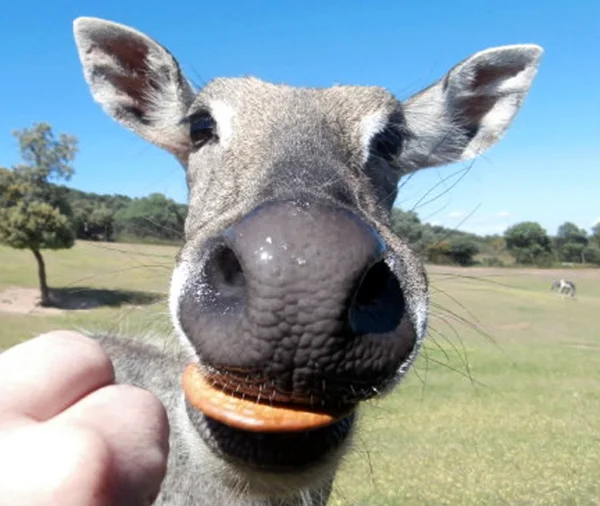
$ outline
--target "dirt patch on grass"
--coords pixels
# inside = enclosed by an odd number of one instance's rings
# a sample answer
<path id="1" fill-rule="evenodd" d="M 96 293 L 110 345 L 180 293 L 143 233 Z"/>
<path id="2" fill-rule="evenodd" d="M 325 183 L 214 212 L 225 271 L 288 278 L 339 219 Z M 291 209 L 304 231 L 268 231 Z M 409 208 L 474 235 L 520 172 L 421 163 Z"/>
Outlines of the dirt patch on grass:
<path id="1" fill-rule="evenodd" d="M 16 314 L 29 314 L 56 315 L 75 310 L 87 310 L 105 306 L 116 307 L 127 305 L 142 306 L 158 302 L 164 299 L 165 295 L 160 293 L 120 290 L 103 289 L 84 287 L 71 287 L 50 289 L 51 307 L 40 307 L 40 294 L 39 289 L 16 287 L 12 287 L 0 292 L 0 312 Z"/>
<path id="2" fill-rule="evenodd" d="M 43 307 L 39 306 L 40 298 L 40 294 L 39 289 L 24 288 L 18 287 L 12 287 L 0 292 L 0 312 L 19 314 L 29 314 L 34 313 L 50 315 L 60 314 L 64 311 L 55 307 Z"/>

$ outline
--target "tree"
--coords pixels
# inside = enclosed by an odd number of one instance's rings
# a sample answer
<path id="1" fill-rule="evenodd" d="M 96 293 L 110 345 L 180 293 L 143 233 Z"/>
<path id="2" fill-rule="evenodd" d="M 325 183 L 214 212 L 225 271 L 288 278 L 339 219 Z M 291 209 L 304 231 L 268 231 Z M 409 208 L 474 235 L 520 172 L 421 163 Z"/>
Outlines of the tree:
<path id="1" fill-rule="evenodd" d="M 600 247 L 600 219 L 592 228 L 592 236 L 598 247 Z"/>
<path id="2" fill-rule="evenodd" d="M 570 222 L 565 222 L 558 228 L 557 235 L 554 240 L 555 248 L 561 261 L 570 262 L 579 262 L 583 263 L 586 261 L 584 252 L 588 244 L 588 239 L 586 231 L 577 227 L 576 225 Z"/>
<path id="3" fill-rule="evenodd" d="M 89 219 L 94 209 L 94 202 L 90 199 L 84 199 L 79 198 L 71 200 L 72 216 L 72 220 L 77 239 L 89 239 Z"/>
<path id="4" fill-rule="evenodd" d="M 412 211 L 404 211 L 398 208 L 393 208 L 391 215 L 391 229 L 402 241 L 406 243 L 416 252 L 422 255 L 426 255 L 431 245 L 447 238 L 449 234 L 456 232 L 442 227 L 433 227 L 429 224 L 422 224 L 416 212 Z M 443 231 L 440 234 L 439 230 Z"/>
<path id="5" fill-rule="evenodd" d="M 588 245 L 583 251 L 583 256 L 586 262 L 600 266 L 600 247 L 595 245 Z"/>
<path id="6" fill-rule="evenodd" d="M 506 230 L 504 235 L 509 252 L 513 255 L 518 263 L 524 264 L 547 265 L 552 262 L 552 254 L 551 241 L 547 234 L 545 229 L 535 222 L 521 222 L 510 227 Z"/>
<path id="7" fill-rule="evenodd" d="M 186 206 L 179 204 L 160 193 L 155 193 L 145 197 L 136 199 L 115 214 L 115 227 L 119 235 L 140 238 L 150 238 L 168 241 L 179 241 L 183 238 Z"/>
<path id="8" fill-rule="evenodd" d="M 79 199 L 72 202 L 73 214 L 72 219 L 77 238 L 90 240 L 102 240 L 109 241 L 113 239 L 114 219 L 115 211 L 111 209 L 105 204 L 98 201 Z"/>
<path id="9" fill-rule="evenodd" d="M 486 239 L 493 254 L 498 255 L 505 251 L 507 247 L 506 241 L 503 237 L 497 236 L 490 236 Z"/>
<path id="10" fill-rule="evenodd" d="M 110 240 L 113 234 L 114 214 L 106 205 L 101 204 L 94 207 L 89 217 L 89 226 L 90 228 L 89 233 L 94 239 L 99 237 L 105 240 Z"/>
<path id="11" fill-rule="evenodd" d="M 56 186 L 50 183 L 51 178 L 68 180 L 75 171 L 70 163 L 74 160 L 77 150 L 77 138 L 63 134 L 56 140 L 49 123 L 39 123 L 28 129 L 12 132 L 19 142 L 19 149 L 23 163 L 10 170 L 0 171 L 0 241 L 16 249 L 29 249 L 37 260 L 42 306 L 49 306 L 51 302 L 47 281 L 45 263 L 41 253 L 41 249 L 59 249 L 72 247 L 74 243 L 74 234 L 68 214 L 70 207 L 62 192 L 58 191 Z"/>
<path id="12" fill-rule="evenodd" d="M 393 208 L 391 215 L 391 228 L 394 233 L 405 242 L 416 249 L 423 236 L 423 227 L 415 211 L 403 211 L 398 208 Z"/>
<path id="13" fill-rule="evenodd" d="M 475 241 L 468 237 L 463 237 L 459 236 L 452 238 L 449 242 L 449 248 L 448 255 L 453 262 L 462 266 L 472 265 L 474 261 L 474 256 L 479 253 L 479 248 L 475 242 Z"/>
<path id="14" fill-rule="evenodd" d="M 451 248 L 450 241 L 446 240 L 440 240 L 428 244 L 426 248 L 426 257 L 428 261 L 437 264 L 448 264 L 451 262 L 450 258 L 450 254 Z"/>

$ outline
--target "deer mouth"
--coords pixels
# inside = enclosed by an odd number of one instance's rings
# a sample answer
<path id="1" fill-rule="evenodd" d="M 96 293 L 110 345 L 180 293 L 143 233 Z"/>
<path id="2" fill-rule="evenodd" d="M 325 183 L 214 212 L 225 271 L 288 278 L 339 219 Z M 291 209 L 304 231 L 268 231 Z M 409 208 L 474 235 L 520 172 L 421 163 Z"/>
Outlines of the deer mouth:
<path id="1" fill-rule="evenodd" d="M 188 404 L 188 411 L 197 412 L 192 417 L 198 420 L 198 414 L 202 417 L 200 434 L 212 449 L 244 464 L 270 471 L 297 471 L 321 462 L 347 439 L 353 424 L 356 404 L 341 406 L 317 406 L 307 400 L 295 398 L 293 402 L 278 402 L 279 396 L 273 392 L 268 396 L 260 385 L 239 382 L 228 376 L 197 364 L 189 364 L 183 374 L 183 388 Z"/>

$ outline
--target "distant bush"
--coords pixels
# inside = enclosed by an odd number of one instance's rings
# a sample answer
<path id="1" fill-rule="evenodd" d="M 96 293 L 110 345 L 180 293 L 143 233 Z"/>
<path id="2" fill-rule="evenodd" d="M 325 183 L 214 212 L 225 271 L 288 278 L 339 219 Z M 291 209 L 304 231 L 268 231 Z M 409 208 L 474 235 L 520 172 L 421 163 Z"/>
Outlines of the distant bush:
<path id="1" fill-rule="evenodd" d="M 583 256 L 586 263 L 588 263 L 600 266 L 600 247 L 594 245 L 586 247 L 583 251 Z"/>
<path id="2" fill-rule="evenodd" d="M 554 257 L 552 253 L 552 244 L 550 239 L 547 234 L 545 229 L 535 222 L 522 222 L 508 228 L 505 232 L 504 236 L 508 250 L 514 257 L 517 263 L 522 264 L 548 267 L 552 265 L 554 261 Z"/>
<path id="3" fill-rule="evenodd" d="M 496 256 L 490 256 L 481 259 L 479 263 L 483 266 L 490 267 L 505 267 L 506 265 L 504 261 L 500 258 Z"/>
<path id="4" fill-rule="evenodd" d="M 183 237 L 183 230 L 186 211 L 185 206 L 179 205 L 172 200 L 159 193 L 155 193 L 146 197 L 135 199 L 126 207 L 116 213 L 114 219 L 114 225 L 117 236 L 136 236 L 140 239 L 154 238 L 163 241 L 181 241 Z"/>
<path id="5" fill-rule="evenodd" d="M 449 247 L 449 255 L 452 261 L 457 264 L 463 266 L 469 266 L 474 264 L 474 256 L 479 253 L 479 248 L 475 241 L 467 237 L 455 237 L 450 240 Z"/>

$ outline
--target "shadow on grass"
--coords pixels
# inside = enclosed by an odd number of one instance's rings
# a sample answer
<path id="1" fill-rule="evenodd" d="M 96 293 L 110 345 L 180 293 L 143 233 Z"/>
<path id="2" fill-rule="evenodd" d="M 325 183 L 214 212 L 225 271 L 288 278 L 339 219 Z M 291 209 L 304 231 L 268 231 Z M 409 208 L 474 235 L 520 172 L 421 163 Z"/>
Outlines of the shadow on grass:
<path id="1" fill-rule="evenodd" d="M 69 310 L 83 310 L 101 307 L 119 307 L 125 305 L 143 306 L 159 302 L 166 299 L 166 294 L 152 292 L 112 289 L 106 289 L 86 287 L 63 287 L 59 288 L 50 288 L 50 296 L 52 303 L 52 307 Z"/>

